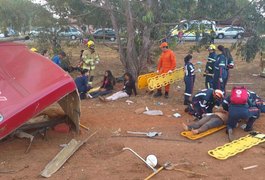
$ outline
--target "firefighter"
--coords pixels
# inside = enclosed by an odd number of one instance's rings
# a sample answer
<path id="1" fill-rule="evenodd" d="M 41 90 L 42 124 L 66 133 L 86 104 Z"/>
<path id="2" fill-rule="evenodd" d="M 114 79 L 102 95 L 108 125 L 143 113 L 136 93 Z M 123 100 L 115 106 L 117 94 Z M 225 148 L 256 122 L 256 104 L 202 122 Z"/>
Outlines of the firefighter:
<path id="1" fill-rule="evenodd" d="M 225 49 L 224 46 L 220 45 L 216 48 L 222 53 L 218 54 L 218 55 L 214 64 L 214 70 L 213 85 L 213 89 L 219 89 L 223 91 L 225 94 L 225 86 L 227 82 L 228 76 L 228 72 L 227 63 L 228 65 L 227 59 L 224 54 L 225 53 Z"/>
<path id="2" fill-rule="evenodd" d="M 190 104 L 190 98 L 193 92 L 193 90 L 195 79 L 195 70 L 194 66 L 191 62 L 192 58 L 192 55 L 188 54 L 190 55 L 188 55 L 184 58 L 185 66 L 185 74 L 184 78 L 185 86 L 184 101 L 184 105 L 186 105 Z"/>
<path id="3" fill-rule="evenodd" d="M 92 82 L 95 74 L 95 70 L 96 64 L 98 64 L 100 60 L 99 56 L 96 52 L 95 50 L 95 46 L 94 42 L 90 40 L 87 44 L 88 48 L 88 50 L 84 50 L 81 55 L 80 59 L 82 59 L 81 64 L 81 69 L 87 69 L 89 72 L 90 77 L 89 81 L 89 85 L 92 85 Z"/>
<path id="4" fill-rule="evenodd" d="M 185 111 L 192 115 L 196 117 L 196 119 L 201 119 L 203 114 L 208 113 L 212 113 L 213 108 L 218 102 L 222 100 L 224 96 L 222 91 L 218 89 L 215 90 L 211 88 L 209 89 L 205 89 L 201 91 L 194 95 L 192 99 L 192 103 L 185 109 Z"/>
<path id="5" fill-rule="evenodd" d="M 176 66 L 176 58 L 174 52 L 168 48 L 168 44 L 167 42 L 163 42 L 162 44 L 161 42 L 160 48 L 162 51 L 162 53 L 159 60 L 157 68 L 157 72 L 161 74 L 166 73 L 172 73 Z M 170 87 L 170 85 L 166 85 L 168 86 L 165 86 L 165 98 L 169 98 L 168 97 Z M 154 97 L 158 97 L 162 96 L 162 90 L 161 88 L 156 91 L 158 92 L 154 94 Z"/>
<path id="6" fill-rule="evenodd" d="M 216 55 L 215 51 L 216 49 L 215 45 L 211 44 L 208 48 L 209 53 L 209 57 L 208 55 L 205 71 L 204 73 L 205 79 L 205 85 L 206 89 L 211 88 L 213 88 L 213 82 L 214 68 L 214 64 L 216 60 L 217 55 Z"/>

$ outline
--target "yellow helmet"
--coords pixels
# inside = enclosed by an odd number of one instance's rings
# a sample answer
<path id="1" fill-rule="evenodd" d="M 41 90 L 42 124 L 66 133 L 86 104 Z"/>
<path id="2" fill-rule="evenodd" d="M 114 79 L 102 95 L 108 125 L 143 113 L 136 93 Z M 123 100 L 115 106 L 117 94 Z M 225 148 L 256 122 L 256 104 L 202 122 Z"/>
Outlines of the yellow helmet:
<path id="1" fill-rule="evenodd" d="M 91 40 L 90 39 L 87 43 L 88 48 L 90 48 L 94 46 L 94 42 Z"/>
<path id="2" fill-rule="evenodd" d="M 209 44 L 211 45 L 207 48 L 211 50 L 216 50 L 216 46 L 213 44 Z"/>
<path id="3" fill-rule="evenodd" d="M 37 52 L 37 49 L 33 47 L 34 48 L 29 49 L 33 52 Z"/>

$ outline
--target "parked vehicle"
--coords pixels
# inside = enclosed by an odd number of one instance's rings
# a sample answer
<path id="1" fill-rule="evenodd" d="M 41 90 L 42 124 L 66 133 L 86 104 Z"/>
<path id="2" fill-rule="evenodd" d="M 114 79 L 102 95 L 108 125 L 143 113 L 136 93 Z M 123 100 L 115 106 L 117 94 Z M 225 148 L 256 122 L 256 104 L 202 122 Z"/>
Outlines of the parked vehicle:
<path id="1" fill-rule="evenodd" d="M 109 28 L 99 28 L 101 29 L 97 29 L 93 34 L 94 39 L 106 39 L 111 41 L 115 41 L 116 39 L 116 34 L 114 30 Z"/>
<path id="2" fill-rule="evenodd" d="M 201 20 L 196 20 L 188 21 L 184 20 L 182 21 L 172 29 L 170 31 L 170 36 L 173 37 L 177 37 L 180 30 L 184 31 L 183 32 L 183 40 L 196 40 L 196 33 L 199 33 L 199 39 L 201 39 L 203 33 L 211 34 L 211 33 L 216 31 L 216 25 L 215 21 Z"/>
<path id="3" fill-rule="evenodd" d="M 59 36 L 63 37 L 67 37 L 73 40 L 78 39 L 76 38 L 81 38 L 83 36 L 82 32 L 75 28 L 76 27 L 72 27 L 68 26 L 70 27 L 63 27 L 57 31 L 58 35 Z"/>
<path id="4" fill-rule="evenodd" d="M 216 30 L 216 35 L 218 36 L 215 36 L 219 39 L 228 38 L 232 38 L 237 39 L 235 38 L 239 39 L 242 38 L 245 32 L 245 29 L 243 27 L 233 26 L 228 26 L 230 27 L 225 27 L 217 31 Z"/>
<path id="5" fill-rule="evenodd" d="M 41 35 L 42 34 L 51 34 L 52 30 L 52 29 L 47 28 L 43 27 L 36 27 L 38 28 L 34 28 L 27 34 L 32 37 L 37 37 Z"/>

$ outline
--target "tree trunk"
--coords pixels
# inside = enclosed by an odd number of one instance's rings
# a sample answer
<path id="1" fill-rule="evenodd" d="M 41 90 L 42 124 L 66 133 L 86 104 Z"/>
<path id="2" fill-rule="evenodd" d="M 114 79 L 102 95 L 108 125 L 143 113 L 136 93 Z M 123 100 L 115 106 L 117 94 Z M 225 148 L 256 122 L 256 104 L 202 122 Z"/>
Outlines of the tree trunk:
<path id="1" fill-rule="evenodd" d="M 125 11 L 126 17 L 127 31 L 128 37 L 127 41 L 126 54 L 126 60 L 125 58 L 126 63 L 125 67 L 127 72 L 131 73 L 134 78 L 136 78 L 138 75 L 139 71 L 139 67 L 137 59 L 137 54 L 135 46 L 135 30 L 133 22 L 134 22 L 133 19 L 131 9 L 130 1 L 125 1 Z"/>

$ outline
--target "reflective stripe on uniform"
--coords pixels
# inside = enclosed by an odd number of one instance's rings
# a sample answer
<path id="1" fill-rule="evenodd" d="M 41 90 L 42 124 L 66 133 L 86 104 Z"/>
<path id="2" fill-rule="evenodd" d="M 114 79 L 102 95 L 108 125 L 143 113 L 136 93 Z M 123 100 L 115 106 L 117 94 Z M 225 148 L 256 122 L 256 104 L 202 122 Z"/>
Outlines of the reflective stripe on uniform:
<path id="1" fill-rule="evenodd" d="M 191 96 L 191 94 L 185 93 L 184 94 L 184 95 L 189 96 Z"/>
<path id="2" fill-rule="evenodd" d="M 203 95 L 206 96 L 206 93 L 199 93 L 194 96 L 196 97 Z"/>

